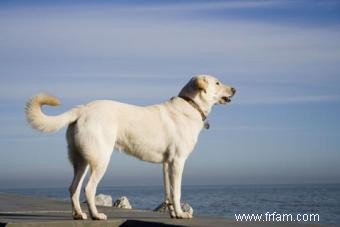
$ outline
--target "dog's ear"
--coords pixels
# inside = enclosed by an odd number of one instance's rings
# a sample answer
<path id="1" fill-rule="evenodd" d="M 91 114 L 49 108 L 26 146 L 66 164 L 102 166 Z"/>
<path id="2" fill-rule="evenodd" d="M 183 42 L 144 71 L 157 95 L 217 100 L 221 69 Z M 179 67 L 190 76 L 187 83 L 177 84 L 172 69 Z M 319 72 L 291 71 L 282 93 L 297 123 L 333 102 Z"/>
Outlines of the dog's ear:
<path id="1" fill-rule="evenodd" d="M 208 87 L 208 82 L 206 78 L 202 77 L 196 77 L 193 82 L 193 84 L 195 88 L 195 89 L 206 92 L 206 90 Z"/>

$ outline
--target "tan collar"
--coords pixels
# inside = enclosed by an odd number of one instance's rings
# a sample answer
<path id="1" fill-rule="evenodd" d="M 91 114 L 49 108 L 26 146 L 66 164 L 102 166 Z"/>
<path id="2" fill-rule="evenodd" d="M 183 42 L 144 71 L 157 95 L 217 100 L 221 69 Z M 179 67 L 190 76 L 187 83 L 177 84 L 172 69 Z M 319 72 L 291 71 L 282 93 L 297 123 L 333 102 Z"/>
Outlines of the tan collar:
<path id="1" fill-rule="evenodd" d="M 210 126 L 207 120 L 207 117 L 203 111 L 200 107 L 194 100 L 189 97 L 185 96 L 180 96 L 182 95 L 178 96 L 179 97 L 185 100 L 186 101 L 195 109 L 200 113 L 202 120 L 204 123 L 204 127 L 207 129 L 209 129 Z"/>

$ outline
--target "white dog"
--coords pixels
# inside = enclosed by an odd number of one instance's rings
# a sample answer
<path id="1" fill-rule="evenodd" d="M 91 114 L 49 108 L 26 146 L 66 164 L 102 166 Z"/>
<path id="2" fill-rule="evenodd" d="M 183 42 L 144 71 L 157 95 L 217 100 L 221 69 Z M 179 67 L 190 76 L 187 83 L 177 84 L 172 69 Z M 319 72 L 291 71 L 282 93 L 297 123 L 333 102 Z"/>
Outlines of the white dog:
<path id="1" fill-rule="evenodd" d="M 165 201 L 168 205 L 172 218 L 192 218 L 191 214 L 182 211 L 180 204 L 181 194 L 181 184 L 183 168 L 186 160 L 196 144 L 198 136 L 203 126 L 208 126 L 206 118 L 214 104 L 224 104 L 231 101 L 230 98 L 237 92 L 234 88 L 224 85 L 217 79 L 208 75 L 200 75 L 194 77 L 186 84 L 177 97 L 172 98 L 165 103 L 143 107 L 106 100 L 93 101 L 85 105 L 78 106 L 62 114 L 55 116 L 48 116 L 41 112 L 41 105 L 56 106 L 60 104 L 59 100 L 51 95 L 39 94 L 30 99 L 26 107 L 26 116 L 32 127 L 43 132 L 54 132 L 67 125 L 67 138 L 69 158 L 74 168 L 74 178 L 69 189 L 72 203 L 74 219 L 87 219 L 86 214 L 81 209 L 79 198 L 82 183 L 89 167 L 92 171 L 85 190 L 86 197 L 91 217 L 96 220 L 106 220 L 106 215 L 98 212 L 95 203 L 96 188 L 107 168 L 113 149 L 117 149 L 145 161 L 163 164 Z"/>

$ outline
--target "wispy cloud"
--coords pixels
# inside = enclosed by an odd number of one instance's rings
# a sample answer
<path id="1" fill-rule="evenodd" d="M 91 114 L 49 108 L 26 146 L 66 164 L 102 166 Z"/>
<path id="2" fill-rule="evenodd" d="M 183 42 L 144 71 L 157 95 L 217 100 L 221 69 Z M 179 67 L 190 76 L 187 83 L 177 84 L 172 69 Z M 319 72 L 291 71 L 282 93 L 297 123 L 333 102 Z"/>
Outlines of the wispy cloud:
<path id="1" fill-rule="evenodd" d="M 257 132 L 295 132 L 303 131 L 305 129 L 300 128 L 288 127 L 276 127 L 264 126 L 246 125 L 241 125 L 237 126 L 232 126 L 224 127 L 214 126 L 214 131 L 219 131 L 221 134 L 221 131 L 225 131 L 224 132 L 228 131 L 229 133 L 236 132 L 246 132 L 250 133 Z"/>
<path id="2" fill-rule="evenodd" d="M 1 99 L 21 99 L 41 90 L 51 92 L 64 98 L 83 100 L 102 98 L 113 98 L 129 100 L 175 95 L 182 85 L 195 73 L 214 73 L 226 82 L 242 88 L 244 83 L 255 83 L 259 86 L 272 81 L 313 84 L 339 82 L 338 73 L 340 67 L 337 63 L 340 58 L 340 30 L 324 28 L 305 28 L 246 20 L 237 21 L 233 20 L 187 20 L 141 11 L 137 14 L 128 16 L 117 8 L 93 7 L 84 6 L 79 9 L 49 9 L 34 12 L 29 9 L 11 10 L 2 10 L 0 24 L 1 39 L 0 48 Z M 312 92 L 305 88 L 298 96 L 291 97 L 285 93 L 253 94 L 251 89 L 240 89 L 239 103 L 260 103 L 264 104 L 306 102 L 337 101 L 337 94 L 319 95 L 307 95 Z M 189 3 L 192 8 L 210 8 L 220 4 L 231 7 L 253 7 L 261 5 L 283 4 L 279 1 L 257 1 L 235 2 L 211 3 Z M 177 9 L 177 5 L 159 5 L 167 9 Z M 143 79 L 147 81 L 140 86 Z M 131 89 L 135 92 L 125 92 Z M 128 78 L 132 79 L 127 83 Z"/>
<path id="3" fill-rule="evenodd" d="M 242 100 L 237 100 L 239 101 L 234 103 L 237 105 L 239 104 L 242 105 L 255 105 L 260 104 L 264 105 L 269 104 L 267 105 L 286 104 L 303 103 L 307 103 L 320 102 L 318 103 L 327 102 L 340 102 L 340 95 L 310 95 L 294 96 L 286 95 L 288 96 L 272 97 L 249 97 L 248 99 Z"/>
<path id="4" fill-rule="evenodd" d="M 185 11 L 195 11 L 200 10 L 198 11 L 229 9 L 237 9 L 260 8 L 264 8 L 276 6 L 280 6 L 284 5 L 288 3 L 288 1 L 271 1 L 265 0 L 255 1 L 251 0 L 247 1 L 222 1 L 196 2 L 180 2 L 169 4 L 166 3 L 162 4 L 158 4 L 143 6 L 118 7 L 117 10 L 124 10 L 131 11 L 129 10 L 142 11 L 167 11 L 165 12 L 174 11 L 178 12 Z"/>
<path id="5" fill-rule="evenodd" d="M 97 99 L 112 99 L 126 101 L 137 104 L 148 103 L 152 100 L 163 101 L 177 95 L 181 87 L 176 85 L 176 83 L 168 83 L 159 85 L 151 83 L 147 84 L 130 83 L 122 82 L 118 80 L 108 83 L 104 81 L 76 81 L 60 83 L 56 82 L 49 83 L 48 81 L 37 83 L 26 83 L 16 84 L 14 88 L 5 84 L 0 84 L 0 100 L 17 101 L 25 102 L 29 97 L 39 92 L 45 92 L 53 94 L 63 100 L 61 101 L 70 101 L 73 103 L 78 101 L 82 102 L 87 101 L 91 101 Z"/>
<path id="6" fill-rule="evenodd" d="M 59 71 L 61 75 L 76 71 L 108 73 L 113 72 L 122 72 L 126 74 L 144 74 L 148 72 L 161 74 L 168 77 L 181 72 L 187 75 L 192 72 L 196 73 L 201 71 L 217 73 L 242 80 L 322 81 L 329 80 L 335 81 L 339 67 L 336 63 L 340 57 L 340 30 L 323 28 L 305 28 L 246 20 L 237 21 L 233 20 L 211 21 L 184 20 L 180 18 L 172 18 L 165 15 L 153 14 L 149 15 L 143 11 L 136 15 L 120 13 L 116 14 L 114 9 L 96 8 L 89 8 L 83 11 L 76 9 L 72 11 L 49 9 L 45 11 L 23 11 L 0 14 L 0 24 L 1 40 L 0 45 L 2 62 L 0 73 L 12 75 L 18 73 L 26 73 L 31 76 L 43 73 L 47 74 L 52 71 Z M 21 65 L 20 69 L 14 66 Z"/>

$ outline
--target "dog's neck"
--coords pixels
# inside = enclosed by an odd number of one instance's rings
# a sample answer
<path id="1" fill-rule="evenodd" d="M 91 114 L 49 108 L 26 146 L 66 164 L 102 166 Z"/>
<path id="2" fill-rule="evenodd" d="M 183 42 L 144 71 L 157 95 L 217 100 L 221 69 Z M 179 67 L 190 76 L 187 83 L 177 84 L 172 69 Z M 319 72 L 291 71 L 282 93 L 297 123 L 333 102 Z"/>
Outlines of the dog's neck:
<path id="1" fill-rule="evenodd" d="M 211 106 L 205 104 L 199 100 L 190 97 L 190 96 L 183 95 L 179 94 L 181 95 L 177 96 L 183 99 L 187 102 L 195 109 L 196 109 L 201 116 L 202 120 L 204 123 L 204 128 L 209 129 L 210 125 L 207 119 L 207 117 L 211 110 Z"/>
<path id="2" fill-rule="evenodd" d="M 193 99 L 187 96 L 181 95 L 177 96 L 185 100 L 186 101 L 195 109 L 200 113 L 202 120 L 203 121 L 205 121 L 207 119 L 207 115 L 208 113 L 203 110 L 202 109 Z"/>

